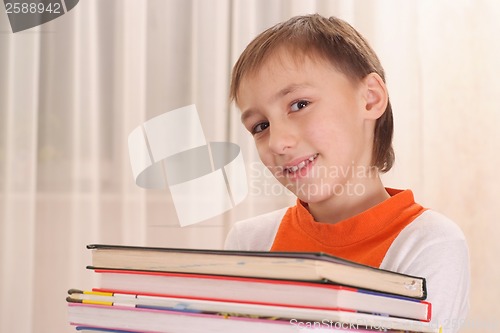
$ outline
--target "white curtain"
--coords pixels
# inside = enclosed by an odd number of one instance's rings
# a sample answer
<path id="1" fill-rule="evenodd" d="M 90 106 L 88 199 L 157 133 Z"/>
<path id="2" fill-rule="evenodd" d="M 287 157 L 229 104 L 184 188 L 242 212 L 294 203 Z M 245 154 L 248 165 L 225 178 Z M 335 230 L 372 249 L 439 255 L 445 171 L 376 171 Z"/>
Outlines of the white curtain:
<path id="1" fill-rule="evenodd" d="M 446 0 L 440 1 L 354 0 L 82 0 L 72 11 L 44 25 L 13 34 L 3 8 L 0 14 L 0 333 L 52 333 L 73 332 L 66 319 L 65 293 L 68 288 L 91 288 L 95 283 L 93 273 L 85 268 L 91 258 L 84 245 L 98 243 L 178 247 L 220 248 L 232 222 L 281 207 L 294 201 L 293 197 L 279 190 L 258 163 L 252 140 L 239 123 L 238 111 L 226 103 L 231 66 L 247 43 L 260 31 L 294 15 L 317 12 L 344 18 L 366 36 L 380 57 L 385 68 L 396 121 L 395 145 L 397 160 L 395 168 L 384 178 L 388 186 L 414 189 L 418 201 L 453 218 L 465 232 L 470 244 L 472 265 L 472 310 L 463 332 L 498 332 L 497 282 L 500 277 L 497 261 L 500 213 L 494 209 L 499 199 L 500 104 L 499 59 L 500 3 L 494 0 Z M 239 144 L 243 152 L 249 180 L 249 195 L 244 202 L 229 212 L 190 227 L 180 228 L 168 190 L 145 190 L 135 186 L 129 164 L 127 136 L 133 129 L 152 117 L 188 104 L 196 104 L 207 141 L 230 141 Z"/>

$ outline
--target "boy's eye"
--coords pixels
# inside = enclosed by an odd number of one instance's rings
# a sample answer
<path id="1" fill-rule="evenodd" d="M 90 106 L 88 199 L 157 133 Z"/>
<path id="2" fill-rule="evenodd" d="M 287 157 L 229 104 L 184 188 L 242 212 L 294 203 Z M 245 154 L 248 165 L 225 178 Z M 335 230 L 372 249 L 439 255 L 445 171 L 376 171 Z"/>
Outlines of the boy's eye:
<path id="1" fill-rule="evenodd" d="M 251 132 L 252 134 L 256 134 L 261 132 L 268 128 L 269 126 L 269 122 L 263 122 L 259 123 L 253 127 Z"/>
<path id="2" fill-rule="evenodd" d="M 309 102 L 304 100 L 300 100 L 292 104 L 290 108 L 292 112 L 298 111 L 299 110 L 305 107 L 309 104 Z"/>

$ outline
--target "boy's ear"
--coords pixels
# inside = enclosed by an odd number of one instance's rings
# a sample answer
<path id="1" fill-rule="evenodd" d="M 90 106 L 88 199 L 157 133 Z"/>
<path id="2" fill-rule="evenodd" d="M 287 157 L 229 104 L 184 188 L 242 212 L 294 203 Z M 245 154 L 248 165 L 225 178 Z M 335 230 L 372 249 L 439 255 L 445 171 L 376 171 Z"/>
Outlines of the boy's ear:
<path id="1" fill-rule="evenodd" d="M 384 82 L 380 76 L 376 73 L 370 73 L 363 79 L 362 83 L 364 91 L 365 109 L 366 110 L 365 117 L 368 119 L 377 119 L 382 116 L 386 109 L 388 102 L 388 94 L 386 86 Z"/>

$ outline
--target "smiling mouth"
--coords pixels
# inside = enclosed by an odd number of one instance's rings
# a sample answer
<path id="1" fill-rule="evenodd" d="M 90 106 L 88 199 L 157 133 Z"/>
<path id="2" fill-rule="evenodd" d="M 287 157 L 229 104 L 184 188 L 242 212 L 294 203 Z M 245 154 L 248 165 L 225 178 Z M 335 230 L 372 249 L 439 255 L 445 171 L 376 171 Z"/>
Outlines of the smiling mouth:
<path id="1" fill-rule="evenodd" d="M 314 161 L 318 156 L 318 153 L 315 154 L 306 160 L 304 160 L 297 164 L 293 166 L 285 168 L 286 173 L 293 175 L 294 174 L 305 167 L 310 163 Z"/>

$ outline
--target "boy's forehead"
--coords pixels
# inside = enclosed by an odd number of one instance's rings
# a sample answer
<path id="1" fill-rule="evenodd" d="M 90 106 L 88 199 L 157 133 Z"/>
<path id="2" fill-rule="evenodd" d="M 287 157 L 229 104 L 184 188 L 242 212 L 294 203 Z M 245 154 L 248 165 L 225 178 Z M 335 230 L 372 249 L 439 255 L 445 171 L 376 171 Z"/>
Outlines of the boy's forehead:
<path id="1" fill-rule="evenodd" d="M 255 75 L 264 70 L 271 71 L 286 71 L 300 69 L 307 61 L 320 62 L 326 61 L 316 53 L 318 52 L 309 51 L 311 52 L 306 53 L 302 51 L 294 50 L 288 47 L 281 47 L 276 50 L 265 57 L 261 63 L 256 65 L 253 71 Z"/>
<path id="2" fill-rule="evenodd" d="M 254 91 L 255 87 L 254 85 L 264 81 L 266 82 L 277 81 L 279 77 L 296 72 L 300 70 L 305 60 L 304 57 L 300 60 L 289 53 L 285 52 L 280 52 L 269 55 L 259 64 L 258 64 L 244 75 L 241 80 L 238 94 L 240 97 L 250 90 L 250 91 Z"/>
<path id="3" fill-rule="evenodd" d="M 267 55 L 260 63 L 254 65 L 254 67 L 249 69 L 241 79 L 240 90 L 245 82 L 251 81 L 258 78 L 272 78 L 287 73 L 298 72 L 304 69 L 306 63 L 310 62 L 327 66 L 330 64 L 318 56 L 295 52 L 283 48 Z"/>
<path id="4" fill-rule="evenodd" d="M 257 96 L 261 97 L 266 96 L 282 96 L 301 87 L 309 86 L 324 73 L 328 71 L 339 71 L 329 61 L 319 56 L 311 54 L 299 54 L 282 50 L 269 56 L 251 71 L 247 72 L 241 79 L 236 100 L 238 106 L 243 112 L 248 103 L 252 104 Z"/>
<path id="5" fill-rule="evenodd" d="M 263 60 L 248 71 L 241 79 L 239 94 L 250 81 L 261 78 L 267 79 L 271 79 L 286 73 L 299 72 L 305 70 L 306 67 L 313 65 L 323 67 L 327 70 L 336 69 L 334 65 L 329 61 L 315 52 L 306 53 L 304 52 L 299 52 L 283 47 L 266 56 Z"/>

